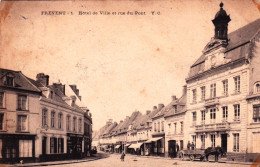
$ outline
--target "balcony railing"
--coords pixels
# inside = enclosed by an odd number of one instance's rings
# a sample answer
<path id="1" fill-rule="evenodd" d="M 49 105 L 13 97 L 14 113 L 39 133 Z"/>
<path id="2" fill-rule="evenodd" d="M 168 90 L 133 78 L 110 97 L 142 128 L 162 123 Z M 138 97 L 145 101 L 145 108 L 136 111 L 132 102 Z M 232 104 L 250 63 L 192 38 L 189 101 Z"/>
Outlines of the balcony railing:
<path id="1" fill-rule="evenodd" d="M 224 131 L 229 129 L 230 127 L 230 123 L 226 122 L 224 123 L 209 124 L 203 125 L 199 125 L 195 126 L 195 131 L 198 132 L 202 132 L 206 131 L 204 132 L 211 131 Z"/>
<path id="2" fill-rule="evenodd" d="M 215 97 L 215 98 L 206 99 L 205 102 L 204 106 L 206 107 L 215 105 L 219 104 L 219 97 Z"/>

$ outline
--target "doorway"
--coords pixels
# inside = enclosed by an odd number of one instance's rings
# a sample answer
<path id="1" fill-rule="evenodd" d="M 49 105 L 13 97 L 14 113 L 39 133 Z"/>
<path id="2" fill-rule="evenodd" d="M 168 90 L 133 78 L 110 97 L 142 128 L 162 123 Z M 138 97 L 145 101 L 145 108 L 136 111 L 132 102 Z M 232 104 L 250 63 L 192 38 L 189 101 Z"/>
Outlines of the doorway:
<path id="1" fill-rule="evenodd" d="M 42 140 L 42 155 L 46 155 L 46 147 L 47 141 L 47 137 L 43 137 Z"/>
<path id="2" fill-rule="evenodd" d="M 221 134 L 221 147 L 226 154 L 227 151 L 227 134 Z"/>
<path id="3" fill-rule="evenodd" d="M 176 157 L 176 140 L 172 140 L 168 141 L 168 153 L 169 151 L 168 155 L 169 153 L 169 157 L 174 158 Z"/>

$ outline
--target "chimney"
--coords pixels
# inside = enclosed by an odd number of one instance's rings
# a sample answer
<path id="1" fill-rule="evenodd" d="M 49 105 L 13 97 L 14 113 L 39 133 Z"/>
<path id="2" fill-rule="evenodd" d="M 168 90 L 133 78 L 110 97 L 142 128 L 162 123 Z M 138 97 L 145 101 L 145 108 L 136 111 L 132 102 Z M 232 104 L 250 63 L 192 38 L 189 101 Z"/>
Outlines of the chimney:
<path id="1" fill-rule="evenodd" d="M 156 110 L 157 108 L 157 106 L 155 106 L 154 105 L 153 110 Z"/>
<path id="2" fill-rule="evenodd" d="M 161 110 L 164 106 L 164 104 L 158 104 L 158 109 Z"/>
<path id="3" fill-rule="evenodd" d="M 49 84 L 49 76 L 44 74 L 45 73 L 38 73 L 36 77 L 38 82 L 39 82 L 45 86 L 48 86 Z"/>
<path id="4" fill-rule="evenodd" d="M 79 89 L 76 89 L 76 92 L 75 92 L 78 97 L 79 95 Z"/>
<path id="5" fill-rule="evenodd" d="M 146 115 L 150 114 L 151 112 L 152 111 L 148 110 L 146 111 Z"/>
<path id="6" fill-rule="evenodd" d="M 187 92 L 187 85 L 184 85 L 183 88 L 183 92 L 182 92 L 184 96 Z"/>
<path id="7" fill-rule="evenodd" d="M 170 96 L 172 97 L 172 101 L 178 100 L 177 99 L 175 95 L 174 95 Z"/>
<path id="8" fill-rule="evenodd" d="M 60 83 L 54 83 L 54 85 L 53 83 L 54 87 L 61 91 L 65 96 L 65 85 L 63 85 Z"/>
<path id="9" fill-rule="evenodd" d="M 120 123 L 123 123 L 123 120 L 120 120 Z"/>

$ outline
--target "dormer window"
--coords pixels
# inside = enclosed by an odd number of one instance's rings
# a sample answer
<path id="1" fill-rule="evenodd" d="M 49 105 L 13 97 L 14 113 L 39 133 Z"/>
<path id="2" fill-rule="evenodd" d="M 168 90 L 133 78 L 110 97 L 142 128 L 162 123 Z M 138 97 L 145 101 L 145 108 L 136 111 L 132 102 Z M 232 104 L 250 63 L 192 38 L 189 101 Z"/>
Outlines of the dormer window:
<path id="1" fill-rule="evenodd" d="M 52 91 L 50 91 L 50 98 L 53 99 L 54 97 L 54 92 Z"/>
<path id="2" fill-rule="evenodd" d="M 255 91 L 254 89 L 255 93 L 260 93 L 260 82 L 257 82 L 255 85 Z"/>
<path id="3" fill-rule="evenodd" d="M 6 75 L 4 79 L 4 85 L 8 86 L 12 86 L 13 88 L 14 84 L 14 76 L 10 73 Z"/>
<path id="4" fill-rule="evenodd" d="M 72 100 L 72 104 L 70 105 L 74 106 L 75 104 L 75 100 Z"/>

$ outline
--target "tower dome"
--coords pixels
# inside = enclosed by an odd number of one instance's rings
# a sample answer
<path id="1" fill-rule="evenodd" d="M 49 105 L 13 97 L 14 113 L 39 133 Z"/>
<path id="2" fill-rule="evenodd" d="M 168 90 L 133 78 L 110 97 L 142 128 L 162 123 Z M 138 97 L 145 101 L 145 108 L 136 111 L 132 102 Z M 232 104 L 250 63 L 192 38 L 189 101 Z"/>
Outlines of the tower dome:
<path id="1" fill-rule="evenodd" d="M 226 12 L 223 8 L 224 4 L 221 2 L 219 6 L 220 6 L 220 10 L 216 13 L 214 20 L 212 20 L 213 23 L 215 27 L 215 39 L 227 40 L 228 38 L 227 33 L 228 35 L 228 24 L 231 20 L 229 14 L 228 16 Z"/>

